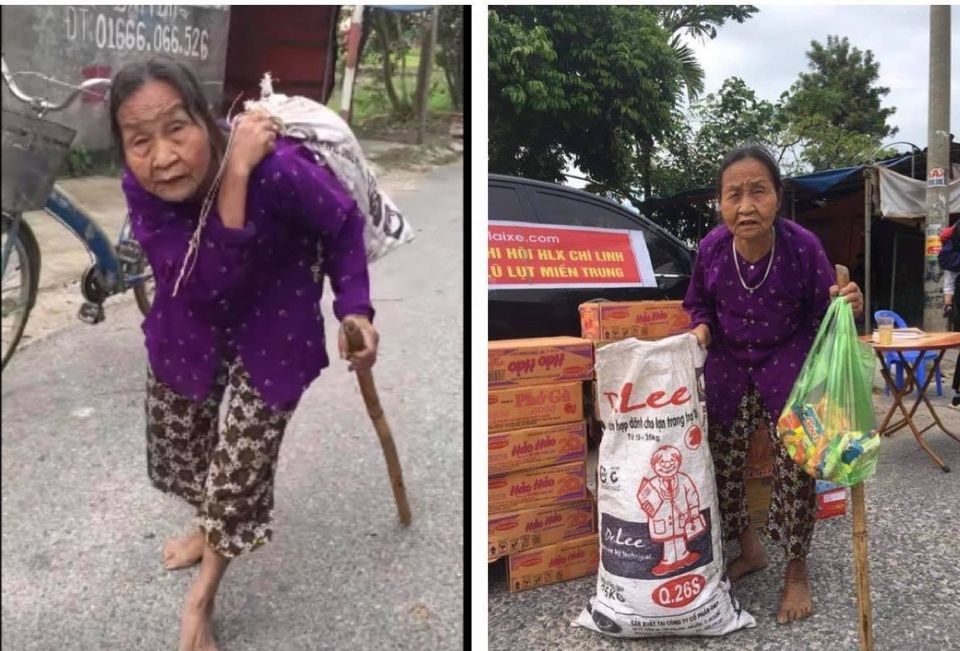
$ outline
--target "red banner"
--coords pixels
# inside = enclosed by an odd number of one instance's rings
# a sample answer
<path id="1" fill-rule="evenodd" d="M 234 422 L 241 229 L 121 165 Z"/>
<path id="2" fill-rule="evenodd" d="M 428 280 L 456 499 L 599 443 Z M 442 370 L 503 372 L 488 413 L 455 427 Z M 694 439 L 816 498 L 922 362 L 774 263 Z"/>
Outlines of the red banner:
<path id="1" fill-rule="evenodd" d="M 488 223 L 488 283 L 490 288 L 503 289 L 515 288 L 656 286 L 645 242 L 640 231 L 563 227 L 492 221 Z"/>

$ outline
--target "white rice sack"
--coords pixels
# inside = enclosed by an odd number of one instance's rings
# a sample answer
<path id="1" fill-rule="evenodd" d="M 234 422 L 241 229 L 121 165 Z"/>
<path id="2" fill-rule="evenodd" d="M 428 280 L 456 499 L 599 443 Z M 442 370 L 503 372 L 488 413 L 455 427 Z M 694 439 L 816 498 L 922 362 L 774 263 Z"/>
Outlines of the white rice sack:
<path id="1" fill-rule="evenodd" d="M 616 637 L 714 636 L 756 625 L 754 618 L 738 605 L 724 571 L 721 525 L 712 459 L 707 440 L 707 419 L 702 381 L 705 354 L 691 333 L 654 341 L 624 340 L 598 349 L 596 357 L 597 390 L 604 435 L 599 449 L 598 506 L 601 555 L 596 594 L 574 624 Z"/>
<path id="2" fill-rule="evenodd" d="M 399 246 L 416 239 L 413 227 L 386 193 L 381 189 L 371 166 L 366 160 L 359 142 L 349 125 L 334 111 L 316 101 L 300 96 L 288 96 L 273 92 L 272 78 L 268 72 L 261 82 L 261 99 L 244 103 L 245 110 L 260 109 L 281 121 L 283 135 L 298 139 L 321 161 L 326 164 L 355 200 L 365 219 L 364 239 L 368 262 L 374 262 Z"/>

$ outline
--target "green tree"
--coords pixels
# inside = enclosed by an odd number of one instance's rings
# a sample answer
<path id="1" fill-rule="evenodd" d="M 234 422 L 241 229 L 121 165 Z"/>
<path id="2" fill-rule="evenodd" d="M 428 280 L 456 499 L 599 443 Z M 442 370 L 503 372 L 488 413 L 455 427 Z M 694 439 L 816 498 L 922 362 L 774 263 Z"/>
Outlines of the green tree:
<path id="1" fill-rule="evenodd" d="M 464 42 L 463 38 L 464 16 L 464 5 L 445 5 L 440 7 L 437 41 L 438 42 L 437 63 L 443 68 L 453 106 L 455 111 L 463 112 L 464 70 Z"/>
<path id="2" fill-rule="evenodd" d="M 680 69 L 681 90 L 685 91 L 687 102 L 694 103 L 704 90 L 704 71 L 691 47 L 684 42 L 683 37 L 687 36 L 701 41 L 716 38 L 717 30 L 729 20 L 742 24 L 759 10 L 749 5 L 666 5 L 657 7 L 660 24 L 670 36 L 670 45 Z M 654 175 L 654 143 L 651 138 L 640 145 L 638 164 L 644 199 L 653 197 Z M 678 108 L 683 98 L 683 92 L 676 94 L 674 108 Z M 683 124 L 683 118 L 675 113 L 678 126 Z M 682 125 L 679 130 L 684 132 Z"/>
<path id="3" fill-rule="evenodd" d="M 560 182 L 571 163 L 595 181 L 594 190 L 628 192 L 635 179 L 635 161 L 640 144 L 662 138 L 675 124 L 672 110 L 681 86 L 679 65 L 655 9 L 642 6 L 507 6 L 489 10 L 489 164 L 492 171 Z"/>
<path id="4" fill-rule="evenodd" d="M 732 77 L 725 80 L 718 91 L 707 95 L 691 105 L 689 113 L 690 127 L 678 132 L 678 136 L 666 143 L 653 179 L 655 193 L 659 196 L 668 196 L 688 189 L 714 184 L 717 167 L 724 156 L 732 148 L 750 142 L 766 146 L 783 161 L 784 148 L 782 144 L 782 116 L 779 105 L 758 98 L 754 90 L 738 77 Z"/>
<path id="5" fill-rule="evenodd" d="M 782 125 L 779 106 L 768 101 L 759 99 L 754 91 L 740 78 L 732 77 L 725 80 L 717 92 L 709 94 L 692 104 L 686 117 L 688 124 L 686 129 L 676 131 L 674 136 L 663 143 L 651 175 L 653 196 L 668 197 L 692 189 L 714 186 L 719 163 L 730 149 L 746 143 L 762 144 L 782 158 L 783 150 L 780 143 Z M 670 231 L 691 242 L 696 242 L 713 223 L 715 209 L 710 202 L 674 204 L 665 207 L 663 200 L 652 199 L 637 205 Z"/>
<path id="6" fill-rule="evenodd" d="M 810 71 L 801 73 L 797 81 L 781 97 L 784 112 L 789 123 L 786 139 L 803 147 L 802 159 L 816 170 L 867 163 L 886 137 L 895 135 L 899 129 L 887 125 L 887 120 L 897 109 L 881 107 L 881 102 L 891 89 L 877 85 L 880 67 L 870 50 L 863 51 L 851 46 L 847 38 L 829 35 L 825 46 L 814 39 L 807 54 Z"/>

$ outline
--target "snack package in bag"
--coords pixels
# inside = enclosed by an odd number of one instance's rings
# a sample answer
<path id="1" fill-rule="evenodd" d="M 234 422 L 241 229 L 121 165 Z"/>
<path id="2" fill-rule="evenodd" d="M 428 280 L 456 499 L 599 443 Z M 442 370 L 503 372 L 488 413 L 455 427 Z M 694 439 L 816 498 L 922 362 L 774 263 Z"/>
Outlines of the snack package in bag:
<path id="1" fill-rule="evenodd" d="M 869 345 L 858 340 L 852 309 L 847 301 L 838 297 L 831 302 L 800 373 L 777 423 L 777 433 L 780 441 L 792 459 L 814 478 L 852 487 L 873 475 L 879 453 L 879 440 L 872 400 L 872 390 L 875 367 L 874 353 Z"/>
<path id="2" fill-rule="evenodd" d="M 625 340 L 599 348 L 596 355 L 597 392 L 604 435 L 599 448 L 598 499 L 600 558 L 596 593 L 574 624 L 616 637 L 714 636 L 757 625 L 753 617 L 739 606 L 726 576 L 722 551 L 722 534 L 713 463 L 707 439 L 703 368 L 706 354 L 691 333 L 653 341 Z"/>

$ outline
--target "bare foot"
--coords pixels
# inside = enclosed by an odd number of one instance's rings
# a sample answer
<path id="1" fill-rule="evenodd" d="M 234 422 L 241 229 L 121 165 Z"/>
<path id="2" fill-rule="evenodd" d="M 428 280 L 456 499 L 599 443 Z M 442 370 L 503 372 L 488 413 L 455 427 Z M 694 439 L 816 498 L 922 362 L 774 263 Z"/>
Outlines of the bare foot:
<path id="1" fill-rule="evenodd" d="M 810 586 L 804 559 L 795 559 L 788 562 L 785 573 L 783 593 L 777 617 L 778 623 L 783 624 L 807 618 L 812 615 L 813 609 Z"/>
<path id="2" fill-rule="evenodd" d="M 731 582 L 735 581 L 744 576 L 762 569 L 766 567 L 768 562 L 766 553 L 754 528 L 748 528 L 740 537 L 741 554 L 727 565 L 727 575 Z"/>
<path id="3" fill-rule="evenodd" d="M 188 596 L 182 616 L 180 636 L 179 651 L 219 651 L 213 635 L 212 617 L 213 609 L 213 601 L 205 602 L 199 601 Z"/>
<path id="4" fill-rule="evenodd" d="M 163 550 L 163 559 L 164 567 L 168 570 L 174 570 L 186 568 L 195 565 L 202 559 L 204 548 L 204 537 L 202 532 L 196 531 L 188 536 L 170 539 L 165 544 Z"/>

